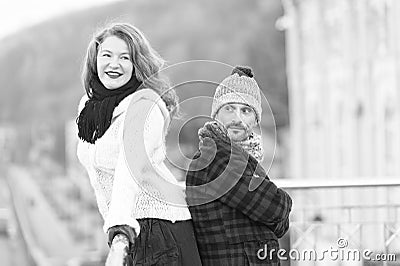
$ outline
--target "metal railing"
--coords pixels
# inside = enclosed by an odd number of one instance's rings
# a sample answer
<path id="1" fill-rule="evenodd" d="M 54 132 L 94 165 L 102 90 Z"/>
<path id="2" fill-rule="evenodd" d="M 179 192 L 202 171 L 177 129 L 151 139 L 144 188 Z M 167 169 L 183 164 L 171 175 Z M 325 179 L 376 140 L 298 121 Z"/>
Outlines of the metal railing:
<path id="1" fill-rule="evenodd" d="M 327 180 L 323 179 L 289 180 L 273 180 L 276 184 L 291 195 L 294 203 L 291 216 L 291 220 L 288 239 L 290 244 L 284 246 L 287 252 L 311 250 L 322 252 L 326 249 L 336 249 L 341 252 L 357 250 L 360 257 L 352 260 L 325 258 L 321 261 L 317 258 L 300 258 L 284 261 L 281 265 L 395 265 L 400 263 L 400 225 L 398 216 L 400 205 L 400 201 L 388 202 L 391 197 L 387 197 L 381 202 L 371 203 L 373 197 L 385 194 L 384 189 L 387 193 L 400 188 L 400 178 L 375 178 L 345 179 Z M 386 260 L 368 260 L 360 255 L 362 251 L 370 250 L 376 253 L 381 253 L 386 256 Z M 340 197 L 354 194 L 358 202 L 347 204 Z M 356 194 L 368 190 L 370 198 L 364 199 Z M 324 198 L 336 193 L 337 198 Z M 375 189 L 380 192 L 369 192 Z M 400 195 L 400 191 L 392 194 Z M 330 204 L 332 200 L 336 204 Z M 340 246 L 343 242 L 346 246 Z M 390 260 L 398 259 L 394 262 Z"/>
<path id="2" fill-rule="evenodd" d="M 387 187 L 400 186 L 400 177 L 365 177 L 361 178 L 357 178 L 335 179 L 277 179 L 272 181 L 283 189 L 288 190 L 308 190 L 312 189 L 335 188 L 354 188 L 377 187 Z"/>

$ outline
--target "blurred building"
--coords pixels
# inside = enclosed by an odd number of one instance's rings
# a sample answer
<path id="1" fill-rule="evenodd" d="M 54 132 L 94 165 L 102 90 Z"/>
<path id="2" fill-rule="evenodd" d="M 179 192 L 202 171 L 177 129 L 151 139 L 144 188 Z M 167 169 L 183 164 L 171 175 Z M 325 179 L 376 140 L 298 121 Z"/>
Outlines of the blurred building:
<path id="1" fill-rule="evenodd" d="M 400 31 L 398 26 L 400 22 L 400 2 L 395 0 L 364 0 L 360 1 L 348 0 L 284 0 L 285 15 L 279 22 L 280 26 L 286 29 L 287 59 L 287 73 L 288 77 L 292 141 L 291 146 L 291 168 L 292 176 L 298 178 L 336 178 L 357 177 L 400 176 L 400 98 Z"/>
<path id="2" fill-rule="evenodd" d="M 301 179 L 327 179 L 331 180 L 373 178 L 400 177 L 400 90 L 400 0 L 282 0 L 285 12 L 284 16 L 278 20 L 276 26 L 286 33 L 287 74 L 289 91 L 290 133 L 290 177 Z M 397 208 L 392 209 L 388 206 L 399 203 L 398 188 L 376 187 L 378 188 L 352 188 L 304 190 L 294 194 L 294 221 L 300 216 L 300 209 L 305 210 L 302 219 L 309 223 L 297 239 L 307 247 L 313 246 L 335 245 L 335 239 L 345 234 L 352 246 L 388 251 L 399 252 L 399 240 L 393 232 L 399 232 Z M 360 262 L 350 265 L 367 265 Z"/>

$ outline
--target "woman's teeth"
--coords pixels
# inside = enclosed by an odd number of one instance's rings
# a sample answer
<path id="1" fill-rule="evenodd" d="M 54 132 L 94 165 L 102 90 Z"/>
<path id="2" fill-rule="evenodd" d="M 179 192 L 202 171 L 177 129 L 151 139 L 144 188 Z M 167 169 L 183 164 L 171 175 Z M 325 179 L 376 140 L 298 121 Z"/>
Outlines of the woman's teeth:
<path id="1" fill-rule="evenodd" d="M 122 74 L 115 72 L 106 72 L 107 75 L 111 78 L 117 78 L 121 76 Z"/>

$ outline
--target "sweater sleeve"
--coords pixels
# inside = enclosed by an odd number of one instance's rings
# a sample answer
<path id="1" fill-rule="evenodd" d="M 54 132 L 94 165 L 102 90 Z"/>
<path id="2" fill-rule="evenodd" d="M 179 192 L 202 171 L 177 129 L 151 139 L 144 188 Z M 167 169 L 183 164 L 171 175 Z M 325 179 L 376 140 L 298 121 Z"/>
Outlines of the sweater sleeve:
<path id="1" fill-rule="evenodd" d="M 143 93 L 143 95 L 130 104 L 126 112 L 122 129 L 121 138 L 121 147 L 115 171 L 111 202 L 108 215 L 104 228 L 107 232 L 112 226 L 124 225 L 128 225 L 134 228 L 137 235 L 140 233 L 140 227 L 138 223 L 134 218 L 134 211 L 144 206 L 138 205 L 144 202 L 140 203 L 140 197 L 143 193 L 152 195 L 156 199 L 169 202 L 184 204 L 184 190 L 165 180 L 164 174 L 165 170 L 159 169 L 163 165 L 164 155 L 164 138 L 166 122 L 170 118 L 164 114 L 158 99 L 154 98 L 152 93 Z"/>
<path id="2" fill-rule="evenodd" d="M 123 225 L 127 225 L 135 230 L 136 235 L 139 235 L 140 231 L 140 227 L 138 222 L 132 215 L 132 210 L 134 210 L 135 199 L 135 195 L 139 194 L 139 188 L 132 177 L 125 160 L 124 155 L 121 148 L 118 158 L 117 163 L 115 170 L 114 177 L 111 200 L 108 213 L 106 218 L 103 230 L 107 233 L 110 228 L 113 227 Z"/>
<path id="3" fill-rule="evenodd" d="M 163 159 L 163 155 L 158 148 L 164 146 L 164 142 L 163 131 L 165 122 L 160 108 L 151 99 L 143 98 L 133 104 L 131 107 L 125 121 L 123 143 L 124 141 L 124 150 L 126 157 L 126 161 L 132 173 L 132 177 L 136 178 L 137 182 L 142 183 L 146 177 L 143 173 L 154 170 L 154 164 Z"/>
<path id="4" fill-rule="evenodd" d="M 126 156 L 126 149 L 136 151 L 136 147 L 133 147 L 132 140 L 139 138 L 143 135 L 139 130 L 135 130 L 128 137 L 125 136 L 127 129 L 126 127 L 132 127 L 132 120 L 137 123 L 137 118 L 143 114 L 134 114 L 139 109 L 144 109 L 140 100 L 131 104 L 135 108 L 128 108 L 123 117 L 124 121 L 121 125 L 118 133 L 120 145 L 118 158 L 115 169 L 114 176 L 111 199 L 108 213 L 103 229 L 111 235 L 113 232 L 112 228 L 119 228 L 127 225 L 134 229 L 136 236 L 140 235 L 140 226 L 138 222 L 134 217 L 134 212 L 138 194 L 140 193 L 140 188 L 137 177 L 128 162 L 129 157 Z M 136 128 L 143 128 L 144 124 L 144 120 L 142 121 L 143 125 L 136 124 Z M 139 161 L 136 161 L 134 167 L 139 167 L 140 165 Z"/>
<path id="5" fill-rule="evenodd" d="M 169 123 L 169 114 L 161 98 L 155 99 L 145 97 L 135 103 L 129 111 L 130 115 L 125 120 L 124 145 L 127 164 L 132 173 L 132 176 L 139 185 L 158 200 L 165 202 L 172 203 L 175 205 L 186 206 L 184 188 L 184 186 L 178 186 L 176 180 L 164 163 L 165 155 L 165 141 L 166 128 Z"/>

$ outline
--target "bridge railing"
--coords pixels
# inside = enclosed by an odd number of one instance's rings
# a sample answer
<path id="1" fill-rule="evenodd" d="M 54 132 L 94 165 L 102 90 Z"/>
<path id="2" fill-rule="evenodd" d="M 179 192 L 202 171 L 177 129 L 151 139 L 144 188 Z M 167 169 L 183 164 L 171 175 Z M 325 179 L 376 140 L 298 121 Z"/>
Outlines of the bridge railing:
<path id="1" fill-rule="evenodd" d="M 371 178 L 326 180 L 322 179 L 315 180 L 311 179 L 301 180 L 276 180 L 275 183 L 286 191 L 292 196 L 293 204 L 289 233 L 285 241 L 282 245 L 286 252 L 287 261 L 283 261 L 282 265 L 400 265 L 400 224 L 399 219 L 400 197 L 400 177 L 384 178 Z M 324 256 L 322 259 L 322 254 L 331 251 L 346 255 L 345 258 Z M 359 257 L 351 258 L 347 256 L 349 252 L 356 252 Z M 363 252 L 370 252 L 374 257 L 363 257 Z M 308 253 L 302 258 L 305 252 L 313 252 L 313 257 Z M 287 255 L 292 251 L 292 257 Z M 379 260 L 376 255 L 382 255 Z"/>

